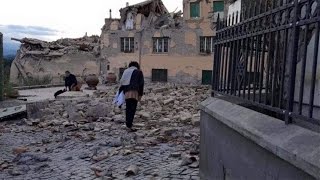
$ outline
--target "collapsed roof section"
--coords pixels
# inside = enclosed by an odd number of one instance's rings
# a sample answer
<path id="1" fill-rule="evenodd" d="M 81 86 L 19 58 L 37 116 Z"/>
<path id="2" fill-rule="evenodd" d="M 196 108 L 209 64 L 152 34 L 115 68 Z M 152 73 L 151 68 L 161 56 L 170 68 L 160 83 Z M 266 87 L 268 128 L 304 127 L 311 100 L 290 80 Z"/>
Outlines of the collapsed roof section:
<path id="1" fill-rule="evenodd" d="M 35 59 L 45 59 L 50 60 L 54 58 L 57 58 L 69 53 L 83 51 L 89 52 L 93 52 L 97 57 L 99 54 L 99 49 L 98 51 L 99 43 L 99 38 L 98 36 L 94 36 L 88 37 L 86 36 L 82 38 L 70 39 L 71 38 L 60 39 L 56 41 L 50 42 L 48 42 L 36 39 L 29 38 L 25 38 L 21 39 L 12 38 L 12 40 L 17 41 L 21 43 L 21 46 L 17 57 L 21 59 L 25 57 L 26 56 L 31 56 Z"/>
<path id="2" fill-rule="evenodd" d="M 119 29 L 126 30 L 131 30 L 144 28 L 149 27 L 157 28 L 157 29 L 165 27 L 177 27 L 180 23 L 178 22 L 182 16 L 182 12 L 180 11 L 177 13 L 169 13 L 167 9 L 161 0 L 147 0 L 140 3 L 132 5 L 127 5 L 126 7 L 119 10 L 121 17 L 119 21 Z M 104 29 L 109 29 L 108 27 L 104 27 Z M 136 26 L 139 25 L 139 28 Z"/>
<path id="3" fill-rule="evenodd" d="M 121 21 L 122 23 L 126 20 L 128 13 L 132 12 L 136 14 L 140 13 L 144 15 L 145 17 L 149 17 L 150 13 L 152 12 L 158 15 L 168 14 L 169 13 L 167 9 L 161 0 L 147 0 L 140 3 L 125 7 L 120 9 Z"/>

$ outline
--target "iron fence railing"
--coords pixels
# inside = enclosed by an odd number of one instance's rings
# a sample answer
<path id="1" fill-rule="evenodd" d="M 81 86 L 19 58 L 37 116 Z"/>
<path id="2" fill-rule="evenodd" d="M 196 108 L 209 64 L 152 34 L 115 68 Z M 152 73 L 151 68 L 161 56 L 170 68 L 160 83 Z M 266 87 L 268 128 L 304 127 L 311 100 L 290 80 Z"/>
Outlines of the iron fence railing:
<path id="1" fill-rule="evenodd" d="M 320 77 L 319 38 L 320 16 L 320 0 L 242 0 L 241 12 L 236 12 L 231 16 L 219 20 L 217 24 L 217 30 L 213 71 L 213 80 L 212 87 L 214 94 L 221 94 L 229 96 L 251 104 L 277 113 L 282 115 L 287 123 L 291 123 L 294 120 L 303 120 L 320 125 Z"/>

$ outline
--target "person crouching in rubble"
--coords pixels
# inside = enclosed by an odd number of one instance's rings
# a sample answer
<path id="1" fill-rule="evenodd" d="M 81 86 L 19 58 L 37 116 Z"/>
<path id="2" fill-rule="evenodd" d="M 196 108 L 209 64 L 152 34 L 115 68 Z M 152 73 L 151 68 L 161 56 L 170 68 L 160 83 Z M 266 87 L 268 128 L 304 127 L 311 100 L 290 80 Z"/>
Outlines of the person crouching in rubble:
<path id="1" fill-rule="evenodd" d="M 77 85 L 78 85 L 78 83 L 75 75 L 72 74 L 68 71 L 66 71 L 65 74 L 66 75 L 65 80 L 65 85 L 66 89 L 64 90 L 75 91 L 80 91 L 80 90 Z"/>
<path id="2" fill-rule="evenodd" d="M 136 129 L 132 128 L 133 124 L 134 117 L 136 112 L 137 106 L 138 101 L 140 101 L 142 96 L 143 96 L 144 86 L 144 77 L 142 71 L 140 70 L 140 66 L 138 62 L 133 61 L 129 63 L 129 68 L 126 69 L 123 74 L 120 80 L 120 86 L 119 93 L 123 91 L 125 95 L 126 109 L 126 125 L 129 131 L 133 132 L 137 131 Z"/>

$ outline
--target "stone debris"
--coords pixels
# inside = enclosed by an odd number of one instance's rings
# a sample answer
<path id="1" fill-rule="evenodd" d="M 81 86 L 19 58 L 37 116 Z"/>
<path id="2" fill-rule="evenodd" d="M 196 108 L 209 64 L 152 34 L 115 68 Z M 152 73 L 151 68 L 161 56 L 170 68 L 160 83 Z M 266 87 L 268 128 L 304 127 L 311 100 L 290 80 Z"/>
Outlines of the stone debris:
<path id="1" fill-rule="evenodd" d="M 175 153 L 171 153 L 170 156 L 171 157 L 172 157 L 176 158 L 181 157 L 181 153 L 179 152 L 173 152 Z"/>
<path id="2" fill-rule="evenodd" d="M 197 161 L 193 162 L 193 163 L 189 165 L 189 167 L 194 168 L 199 168 L 199 161 Z"/>
<path id="3" fill-rule="evenodd" d="M 97 167 L 95 168 L 90 168 L 95 172 L 93 173 L 97 176 L 95 177 L 102 177 L 100 178 L 105 179 L 109 177 L 112 177 L 112 170 L 110 168 L 105 170 L 101 169 L 103 168 Z"/>
<path id="4" fill-rule="evenodd" d="M 35 170 L 36 172 L 40 171 L 40 172 L 46 168 L 47 168 L 51 167 L 47 164 L 42 164 L 37 166 L 34 168 L 34 172 Z"/>
<path id="5" fill-rule="evenodd" d="M 80 159 L 85 159 L 90 158 L 90 157 L 89 153 L 84 153 L 80 155 L 79 156 Z"/>
<path id="6" fill-rule="evenodd" d="M 190 165 L 195 162 L 197 162 L 197 158 L 193 156 L 188 156 L 184 155 L 183 157 L 182 155 L 182 158 L 180 166 L 185 166 Z"/>
<path id="7" fill-rule="evenodd" d="M 66 38 L 51 42 L 42 41 L 37 39 L 27 38 L 20 39 L 12 38 L 12 40 L 17 41 L 21 43 L 20 49 L 18 51 L 15 59 L 13 62 L 12 69 L 10 73 L 10 80 L 15 83 L 22 83 L 19 81 L 29 82 L 33 80 L 43 80 L 49 81 L 52 83 L 61 83 L 60 80 L 56 82 L 53 78 L 58 78 L 63 75 L 70 63 L 74 64 L 72 68 L 78 70 L 74 73 L 78 76 L 85 76 L 91 74 L 97 74 L 97 70 L 91 69 L 90 65 L 101 59 L 100 54 L 100 36 L 83 36 L 85 37 L 70 39 L 72 38 Z M 92 62 L 88 67 L 87 64 L 90 60 Z"/>
<path id="8" fill-rule="evenodd" d="M 34 154 L 30 154 L 24 153 L 25 154 L 21 154 L 17 155 L 17 156 L 13 161 L 17 163 L 17 164 L 26 165 L 32 165 L 43 162 L 50 161 L 51 159 L 47 157 L 42 156 Z"/>
<path id="9" fill-rule="evenodd" d="M 71 156 L 69 156 L 63 159 L 66 161 L 69 161 L 73 159 L 73 157 Z"/>
<path id="10" fill-rule="evenodd" d="M 175 179 L 174 174 L 185 176 L 181 173 L 190 175 L 199 168 L 200 112 L 198 106 L 210 93 L 209 86 L 179 86 L 171 84 L 164 85 L 152 84 L 146 86 L 145 95 L 139 104 L 134 122 L 134 127 L 139 130 L 134 133 L 127 133 L 125 125 L 125 106 L 121 109 L 111 104 L 118 87 L 112 85 L 105 90 L 97 90 L 92 97 L 83 97 L 75 99 L 62 99 L 50 101 L 39 108 L 31 108 L 38 110 L 28 114 L 29 119 L 24 119 L 22 124 L 18 126 L 10 126 L 10 132 L 16 134 L 25 133 L 29 136 L 34 134 L 32 141 L 11 149 L 16 157 L 10 161 L 1 161 L 0 155 L 0 169 L 14 176 L 22 175 L 26 173 L 48 171 L 56 166 L 51 161 L 57 162 L 57 158 L 53 154 L 61 154 L 61 164 L 72 164 L 76 167 L 79 162 L 86 162 L 86 167 L 94 176 L 106 179 L 123 179 L 127 176 L 140 177 L 148 176 L 155 177 L 165 177 L 164 173 L 170 172 Z M 158 163 L 165 162 L 172 163 L 172 171 L 157 170 Z M 78 173 L 68 173 L 63 177 L 75 177 L 75 179 L 84 179 L 87 175 L 76 177 Z M 143 166 L 143 161 L 130 160 L 137 156 L 149 164 L 154 163 L 150 168 Z M 23 165 L 30 166 L 31 170 L 24 169 Z M 47 135 L 36 136 L 40 133 Z"/>
<path id="11" fill-rule="evenodd" d="M 44 58 L 52 58 L 62 56 L 70 51 L 78 52 L 79 51 L 93 51 L 95 50 L 95 46 L 97 46 L 99 41 L 99 37 L 97 36 L 93 36 L 89 37 L 85 37 L 76 39 L 65 38 L 67 39 L 62 39 L 52 42 L 48 42 L 36 39 L 26 38 L 21 39 L 11 38 L 13 40 L 22 43 L 22 47 L 20 49 L 20 55 L 19 53 L 20 58 L 22 58 L 27 55 L 31 55 L 38 56 Z"/>
<path id="12" fill-rule="evenodd" d="M 18 167 L 20 168 L 18 168 L 16 167 L 11 170 L 9 170 L 9 174 L 11 174 L 13 176 L 17 176 L 25 174 L 25 173 L 31 169 L 27 168 Z M 24 166 L 27 167 L 29 166 Z"/>
<path id="13" fill-rule="evenodd" d="M 163 104 L 164 102 L 164 106 L 165 105 L 172 103 L 175 101 L 173 98 L 169 98 L 171 99 L 164 100 Z"/>
<path id="14" fill-rule="evenodd" d="M 139 169 L 137 165 L 130 165 L 127 170 L 126 175 L 127 176 L 133 176 L 137 174 L 138 174 Z"/>
<path id="15" fill-rule="evenodd" d="M 100 161 L 104 160 L 104 159 L 108 158 L 109 154 L 107 151 L 105 152 L 101 153 L 103 154 L 95 155 L 93 156 L 92 159 L 97 162 Z"/>
<path id="16" fill-rule="evenodd" d="M 0 159 L 0 171 L 1 171 L 8 168 L 10 165 L 8 161 L 4 161 Z"/>
<path id="17" fill-rule="evenodd" d="M 18 147 L 13 149 L 13 154 L 19 155 L 20 154 L 21 154 L 26 152 L 30 149 L 26 147 Z"/>

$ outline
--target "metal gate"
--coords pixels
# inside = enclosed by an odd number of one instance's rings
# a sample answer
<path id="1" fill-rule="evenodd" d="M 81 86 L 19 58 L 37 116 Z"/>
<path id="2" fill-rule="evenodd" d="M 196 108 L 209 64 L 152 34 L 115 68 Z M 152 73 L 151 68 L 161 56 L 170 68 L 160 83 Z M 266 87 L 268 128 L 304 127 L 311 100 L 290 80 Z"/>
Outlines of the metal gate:
<path id="1" fill-rule="evenodd" d="M 320 85 L 315 85 L 320 82 L 319 61 L 318 50 L 319 52 L 320 0 L 242 0 L 241 8 L 241 12 L 234 13 L 232 16 L 222 19 L 218 18 L 213 71 L 213 80 L 212 87 L 214 94 L 221 94 L 229 96 L 250 104 L 267 109 L 282 115 L 285 119 L 286 123 L 290 123 L 294 120 L 303 120 L 320 125 Z"/>

